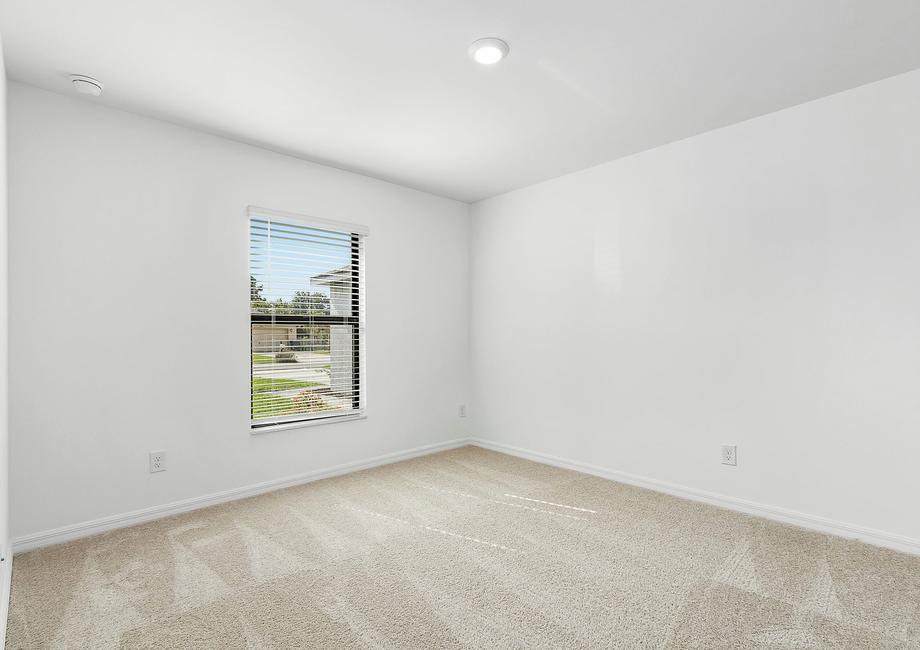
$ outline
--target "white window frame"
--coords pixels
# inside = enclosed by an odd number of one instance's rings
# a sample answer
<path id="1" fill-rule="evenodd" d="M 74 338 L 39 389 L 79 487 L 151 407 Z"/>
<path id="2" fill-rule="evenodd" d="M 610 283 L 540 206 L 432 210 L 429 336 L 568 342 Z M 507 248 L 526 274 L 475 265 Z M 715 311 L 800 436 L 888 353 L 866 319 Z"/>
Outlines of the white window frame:
<path id="1" fill-rule="evenodd" d="M 357 328 L 357 341 L 358 407 L 344 413 L 334 414 L 319 414 L 304 416 L 290 416 L 297 419 L 260 424 L 253 420 L 250 412 L 250 434 L 257 435 L 275 431 L 365 419 L 367 415 L 366 408 L 367 393 L 366 336 L 365 308 L 366 294 L 365 252 L 369 228 L 364 225 L 350 222 L 322 219 L 292 212 L 269 209 L 250 205 L 246 212 L 247 242 L 251 239 L 251 219 L 256 218 L 272 219 L 308 227 L 330 230 L 359 237 L 358 251 Z M 247 300 L 248 310 L 250 314 L 250 330 L 252 322 L 251 293 Z M 250 334 L 250 379 L 252 370 L 252 351 Z"/>

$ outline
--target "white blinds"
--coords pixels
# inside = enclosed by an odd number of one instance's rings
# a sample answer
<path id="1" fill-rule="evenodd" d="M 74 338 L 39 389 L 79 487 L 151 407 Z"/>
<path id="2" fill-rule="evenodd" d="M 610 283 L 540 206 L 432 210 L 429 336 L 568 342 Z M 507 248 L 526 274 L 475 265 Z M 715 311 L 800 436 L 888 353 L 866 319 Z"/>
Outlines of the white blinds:
<path id="1" fill-rule="evenodd" d="M 300 219 L 284 214 L 250 207 L 251 421 L 253 428 L 282 423 L 359 414 L 362 410 L 362 356 L 364 351 L 363 240 L 367 230 L 356 225 Z"/>

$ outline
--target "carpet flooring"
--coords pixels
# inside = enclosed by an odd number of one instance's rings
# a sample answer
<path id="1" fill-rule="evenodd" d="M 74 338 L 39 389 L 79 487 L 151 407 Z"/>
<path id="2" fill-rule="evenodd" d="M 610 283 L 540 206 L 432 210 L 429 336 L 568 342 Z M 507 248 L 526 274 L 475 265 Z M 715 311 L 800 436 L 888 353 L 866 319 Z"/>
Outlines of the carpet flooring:
<path id="1" fill-rule="evenodd" d="M 15 556 L 7 646 L 10 650 L 52 648 L 260 649 L 265 648 L 691 648 L 707 649 L 842 648 L 890 649 L 920 648 L 920 558 L 799 529 L 474 447 L 466 447 L 208 508 Z"/>

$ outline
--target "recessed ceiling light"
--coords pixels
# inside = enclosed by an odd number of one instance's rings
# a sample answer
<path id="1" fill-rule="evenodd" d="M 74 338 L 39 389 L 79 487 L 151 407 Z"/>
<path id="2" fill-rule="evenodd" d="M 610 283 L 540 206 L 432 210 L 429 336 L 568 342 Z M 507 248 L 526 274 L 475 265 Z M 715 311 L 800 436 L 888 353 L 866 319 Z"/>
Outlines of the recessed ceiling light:
<path id="1" fill-rule="evenodd" d="M 484 65 L 492 65 L 501 61 L 509 53 L 509 46 L 505 41 L 492 37 L 479 39 L 473 42 L 469 48 L 470 56 L 477 62 Z"/>
<path id="2" fill-rule="evenodd" d="M 75 75 L 70 75 L 70 79 L 75 89 L 82 94 L 87 94 L 93 96 L 100 96 L 103 90 L 103 84 L 94 78 L 83 75 Z"/>

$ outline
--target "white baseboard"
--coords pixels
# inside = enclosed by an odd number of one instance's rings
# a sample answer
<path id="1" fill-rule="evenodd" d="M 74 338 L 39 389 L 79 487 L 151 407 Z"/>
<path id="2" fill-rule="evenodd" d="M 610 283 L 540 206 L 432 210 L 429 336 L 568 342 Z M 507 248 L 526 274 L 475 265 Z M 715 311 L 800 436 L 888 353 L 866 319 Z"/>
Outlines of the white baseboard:
<path id="1" fill-rule="evenodd" d="M 3 547 L 6 551 L 6 556 L 0 564 L 0 597 L 0 650 L 5 648 L 6 633 L 10 600 L 12 572 L 12 553 L 9 551 L 10 547 L 4 542 Z"/>
<path id="2" fill-rule="evenodd" d="M 12 541 L 12 554 L 19 553 L 161 518 L 221 503 L 240 499 L 280 489 L 310 482 L 455 448 L 470 444 L 469 439 L 458 439 L 434 444 L 353 462 L 211 494 L 97 519 L 18 537 Z M 4 564 L 11 565 L 11 557 Z"/>
<path id="3" fill-rule="evenodd" d="M 757 516 L 776 521 L 845 538 L 854 539 L 873 545 L 913 554 L 920 555 L 920 540 L 896 534 L 817 516 L 688 487 L 579 462 L 495 442 L 474 438 L 469 443 L 480 447 L 542 463 L 652 490 L 659 492 Z"/>
<path id="4" fill-rule="evenodd" d="M 247 486 L 62 527 L 15 538 L 12 543 L 12 553 L 18 553 L 193 510 L 301 484 L 459 447 L 470 444 L 534 461 L 648 489 L 821 532 L 903 552 L 920 555 L 920 540 L 896 534 L 848 523 L 666 482 L 477 438 L 468 438 L 438 443 Z M 12 558 L 8 557 L 3 567 L 3 601 L 0 605 L 0 622 L 4 622 L 8 603 L 10 573 Z"/>

